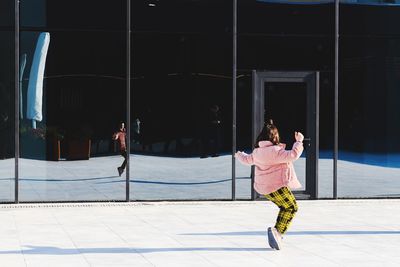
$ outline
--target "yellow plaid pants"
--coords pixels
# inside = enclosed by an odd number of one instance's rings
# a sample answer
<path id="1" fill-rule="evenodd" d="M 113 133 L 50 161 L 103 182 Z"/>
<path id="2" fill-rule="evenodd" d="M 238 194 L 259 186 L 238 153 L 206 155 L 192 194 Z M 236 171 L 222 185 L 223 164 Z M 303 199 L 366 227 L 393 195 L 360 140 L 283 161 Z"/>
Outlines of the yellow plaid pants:
<path id="1" fill-rule="evenodd" d="M 265 195 L 267 199 L 268 199 L 277 205 L 280 209 L 276 222 L 275 227 L 281 234 L 285 233 L 290 225 L 293 218 L 298 209 L 295 197 L 291 191 L 288 187 L 283 187 L 272 193 Z"/>

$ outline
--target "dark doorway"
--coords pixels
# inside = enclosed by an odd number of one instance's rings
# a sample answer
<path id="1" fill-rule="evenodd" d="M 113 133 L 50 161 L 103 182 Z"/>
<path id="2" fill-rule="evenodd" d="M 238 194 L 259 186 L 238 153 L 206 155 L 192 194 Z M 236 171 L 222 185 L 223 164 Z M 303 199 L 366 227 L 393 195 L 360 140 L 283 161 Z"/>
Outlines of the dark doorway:
<path id="1" fill-rule="evenodd" d="M 304 145 L 305 149 L 301 158 L 295 165 L 296 172 L 300 180 L 303 185 L 302 189 L 295 191 L 296 195 L 301 198 L 309 198 L 314 199 L 318 197 L 317 183 L 318 139 L 319 85 L 319 72 L 285 72 L 263 71 L 253 71 L 253 143 L 262 128 L 265 121 L 272 118 L 279 129 L 282 140 L 281 141 L 287 145 L 286 149 L 290 149 L 294 141 L 294 131 L 301 131 L 305 137 Z M 253 199 L 258 197 L 253 190 Z"/>

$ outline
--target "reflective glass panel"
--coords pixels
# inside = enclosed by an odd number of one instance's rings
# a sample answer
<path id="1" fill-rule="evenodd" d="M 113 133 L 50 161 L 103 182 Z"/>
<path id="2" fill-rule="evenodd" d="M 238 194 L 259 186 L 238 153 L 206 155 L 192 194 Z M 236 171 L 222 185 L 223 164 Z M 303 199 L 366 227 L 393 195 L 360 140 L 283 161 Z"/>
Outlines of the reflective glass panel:
<path id="1" fill-rule="evenodd" d="M 70 201 L 121 200 L 125 199 L 125 185 L 114 182 L 120 178 L 117 168 L 121 162 L 115 134 L 126 119 L 126 43 L 125 20 L 126 7 L 124 1 L 62 1 L 26 0 L 21 3 L 21 43 L 20 56 L 26 66 L 22 72 L 20 104 L 22 109 L 20 121 L 20 201 Z"/>
<path id="2" fill-rule="evenodd" d="M 0 1 L 0 202 L 7 202 L 14 201 L 15 165 L 14 140 L 15 100 L 14 102 L 15 94 L 15 67 L 14 60 L 15 50 L 14 43 L 15 36 L 14 21 L 14 1 L 9 0 Z"/>
<path id="3" fill-rule="evenodd" d="M 397 26 L 400 22 L 400 10 L 399 6 L 357 5 L 342 4 L 341 9 L 341 18 L 340 60 L 339 123 L 339 149 L 338 176 L 338 197 L 398 197 L 400 193 L 399 187 L 400 175 L 400 108 L 399 104 L 400 94 L 399 88 L 400 82 L 399 70 L 400 62 L 400 31 Z"/>
<path id="4" fill-rule="evenodd" d="M 281 82 L 267 88 L 261 93 L 265 94 L 264 109 L 255 109 L 258 99 L 253 100 L 254 73 L 273 71 L 287 74 L 304 71 L 319 72 L 319 146 L 318 171 L 318 197 L 332 197 L 333 163 L 333 118 L 334 108 L 333 104 L 334 86 L 334 1 L 260 1 L 238 0 L 238 71 L 237 88 L 238 92 L 237 111 L 237 138 L 238 150 L 249 152 L 253 150 L 254 142 L 258 132 L 253 132 L 253 118 L 260 118 L 261 113 L 266 118 L 272 118 L 283 136 L 287 145 L 286 149 L 290 149 L 294 140 L 292 132 L 297 130 L 306 133 L 307 125 L 317 121 L 306 121 L 310 95 L 298 84 Z M 237 162 L 236 167 L 238 196 L 250 198 L 251 179 L 250 181 L 251 168 Z M 307 190 L 306 183 L 307 177 L 305 169 L 307 153 L 305 151 L 301 158 L 294 163 L 297 174 L 302 185 L 298 194 L 302 195 L 301 191 Z"/>
<path id="5" fill-rule="evenodd" d="M 131 171 L 131 199 L 147 200 L 178 199 L 231 199 L 231 181 L 232 107 L 232 1 L 200 1 L 176 0 L 174 1 L 132 1 L 132 36 L 133 84 L 131 104 L 132 108 L 131 118 L 132 130 Z"/>

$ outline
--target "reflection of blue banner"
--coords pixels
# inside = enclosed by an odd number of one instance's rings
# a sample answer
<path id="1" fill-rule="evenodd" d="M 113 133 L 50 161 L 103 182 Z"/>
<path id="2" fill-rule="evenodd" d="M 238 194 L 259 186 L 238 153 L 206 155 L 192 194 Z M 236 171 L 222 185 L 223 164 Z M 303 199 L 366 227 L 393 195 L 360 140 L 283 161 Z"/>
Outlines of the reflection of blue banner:
<path id="1" fill-rule="evenodd" d="M 21 55 L 20 62 L 20 72 L 19 83 L 19 87 L 20 97 L 19 95 L 20 103 L 20 118 L 23 119 L 23 101 L 22 88 L 22 84 L 23 76 L 26 64 L 27 55 L 24 53 L 25 54 Z"/>
<path id="2" fill-rule="evenodd" d="M 47 53 L 50 40 L 50 35 L 48 32 L 44 32 L 39 35 L 31 67 L 28 87 L 27 98 L 27 118 L 33 120 L 33 122 L 42 120 L 42 108 L 43 86 L 43 80 Z"/>

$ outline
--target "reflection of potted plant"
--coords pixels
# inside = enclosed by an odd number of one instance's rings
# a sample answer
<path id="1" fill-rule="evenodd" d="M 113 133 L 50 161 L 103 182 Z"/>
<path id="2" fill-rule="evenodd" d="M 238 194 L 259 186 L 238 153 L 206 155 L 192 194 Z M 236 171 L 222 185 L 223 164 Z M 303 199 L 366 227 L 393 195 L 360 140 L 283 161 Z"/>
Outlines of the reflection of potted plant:
<path id="1" fill-rule="evenodd" d="M 47 149 L 47 155 L 49 160 L 56 160 L 56 161 L 60 160 L 61 156 L 61 142 L 64 138 L 64 132 L 56 127 L 49 127 L 46 129 Z"/>
<path id="2" fill-rule="evenodd" d="M 71 129 L 67 136 L 67 149 L 66 160 L 87 160 L 90 158 L 91 142 L 92 131 L 90 127 L 84 125 L 83 127 Z"/>
<path id="3" fill-rule="evenodd" d="M 40 125 L 35 129 L 31 128 L 27 123 L 21 123 L 20 130 L 20 145 L 21 157 L 24 158 L 42 159 L 46 159 L 46 130 L 44 126 Z"/>

